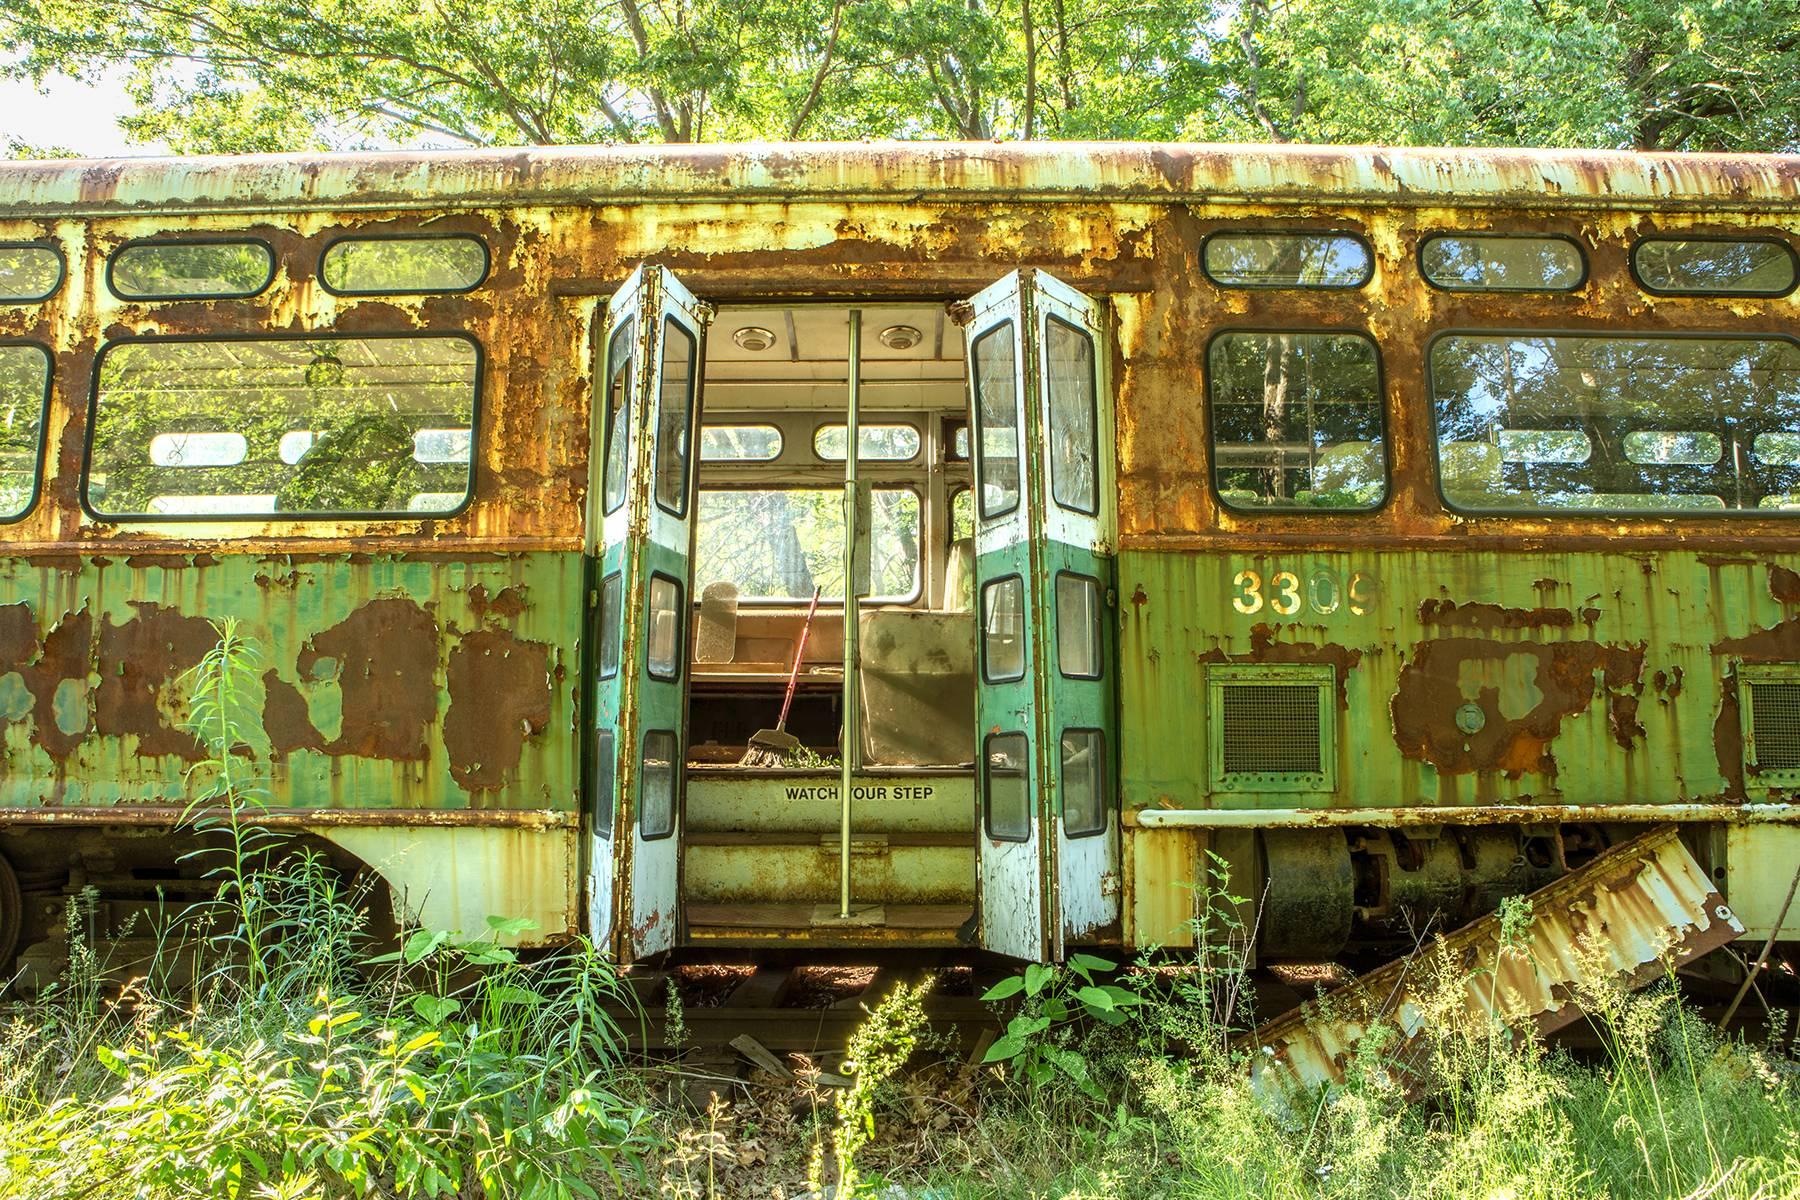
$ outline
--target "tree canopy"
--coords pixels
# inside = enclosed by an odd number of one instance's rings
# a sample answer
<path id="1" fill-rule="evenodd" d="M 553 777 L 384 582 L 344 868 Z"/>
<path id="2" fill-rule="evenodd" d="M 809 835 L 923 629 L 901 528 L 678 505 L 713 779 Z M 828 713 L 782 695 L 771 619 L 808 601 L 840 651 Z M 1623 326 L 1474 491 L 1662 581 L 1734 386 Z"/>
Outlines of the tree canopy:
<path id="1" fill-rule="evenodd" d="M 0 29 L 14 52 L 3 71 L 32 79 L 126 67 L 137 110 L 124 120 L 131 135 L 188 153 L 381 146 L 855 138 L 1122 138 L 1408 144 L 1589 146 L 1668 150 L 1800 150 L 1800 0 L 782 0 L 0 0 Z"/>

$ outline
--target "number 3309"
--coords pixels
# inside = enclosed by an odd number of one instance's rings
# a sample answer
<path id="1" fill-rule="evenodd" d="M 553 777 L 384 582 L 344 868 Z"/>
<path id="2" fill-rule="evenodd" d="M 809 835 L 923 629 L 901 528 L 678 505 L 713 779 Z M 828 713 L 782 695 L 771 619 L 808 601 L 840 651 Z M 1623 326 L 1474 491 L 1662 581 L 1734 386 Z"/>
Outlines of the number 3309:
<path id="1" fill-rule="evenodd" d="M 1232 605 L 1238 613 L 1250 615 L 1267 609 L 1278 616 L 1295 616 L 1305 607 L 1319 615 L 1331 615 L 1346 606 L 1352 615 L 1364 616 L 1378 594 L 1379 586 L 1375 576 L 1359 571 L 1351 572 L 1347 586 L 1338 573 L 1326 567 L 1315 567 L 1304 578 L 1292 571 L 1276 571 L 1265 580 L 1259 572 L 1246 569 L 1237 573 L 1232 582 L 1236 590 Z"/>

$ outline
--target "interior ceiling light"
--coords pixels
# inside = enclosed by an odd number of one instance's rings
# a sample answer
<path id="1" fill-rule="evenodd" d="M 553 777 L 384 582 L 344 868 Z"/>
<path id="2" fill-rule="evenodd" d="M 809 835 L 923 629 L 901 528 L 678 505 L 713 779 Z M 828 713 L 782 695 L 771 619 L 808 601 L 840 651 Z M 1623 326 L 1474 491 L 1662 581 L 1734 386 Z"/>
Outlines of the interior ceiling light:
<path id="1" fill-rule="evenodd" d="M 903 324 L 897 324 L 882 329 L 878 335 L 881 342 L 887 348 L 898 351 L 910 350 L 922 342 L 923 334 L 918 328 Z"/>
<path id="2" fill-rule="evenodd" d="M 775 344 L 776 336 L 771 330 L 757 326 L 747 326 L 737 329 L 732 335 L 732 339 L 739 348 L 752 352 L 761 352 L 769 349 Z"/>

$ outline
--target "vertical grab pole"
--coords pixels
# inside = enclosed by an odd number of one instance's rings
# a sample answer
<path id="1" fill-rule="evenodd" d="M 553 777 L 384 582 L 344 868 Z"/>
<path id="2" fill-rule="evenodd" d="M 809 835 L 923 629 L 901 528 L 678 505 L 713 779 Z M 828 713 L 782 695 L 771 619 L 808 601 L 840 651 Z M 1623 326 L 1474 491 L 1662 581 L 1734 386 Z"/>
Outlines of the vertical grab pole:
<path id="1" fill-rule="evenodd" d="M 843 732 L 841 750 L 839 919 L 848 920 L 851 916 L 852 816 L 852 782 L 860 744 L 858 578 L 858 490 L 857 466 L 860 455 L 859 401 L 861 357 L 861 311 L 849 312 L 848 383 L 846 426 L 844 598 Z"/>

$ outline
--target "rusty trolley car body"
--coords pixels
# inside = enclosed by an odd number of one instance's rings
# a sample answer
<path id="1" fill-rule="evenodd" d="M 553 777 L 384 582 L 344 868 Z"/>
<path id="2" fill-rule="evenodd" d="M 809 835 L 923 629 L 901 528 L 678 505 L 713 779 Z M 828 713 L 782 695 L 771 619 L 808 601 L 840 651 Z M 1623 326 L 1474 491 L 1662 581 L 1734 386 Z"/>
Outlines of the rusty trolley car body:
<path id="1" fill-rule="evenodd" d="M 54 938 L 67 894 L 93 885 L 115 919 L 161 895 L 199 894 L 173 826 L 199 745 L 184 728 L 180 681 L 230 615 L 262 646 L 260 761 L 275 823 L 381 875 L 407 919 L 477 931 L 488 914 L 531 918 L 538 943 L 587 929 L 628 960 L 689 946 L 952 946 L 962 939 L 1017 958 L 1057 958 L 1069 944 L 1182 945 L 1209 851 L 1231 864 L 1232 890 L 1259 900 L 1258 952 L 1307 959 L 1403 940 L 1427 913 L 1453 924 L 1555 879 L 1636 826 L 1671 819 L 1753 937 L 1769 934 L 1800 853 L 1788 797 L 1800 784 L 1800 316 L 1800 158 L 1178 146 L 925 144 L 549 150 L 0 165 L 0 942 L 0 955 Z M 788 726 L 817 756 L 774 769 L 739 766 L 750 730 L 773 724 L 813 587 L 821 592 Z"/>

